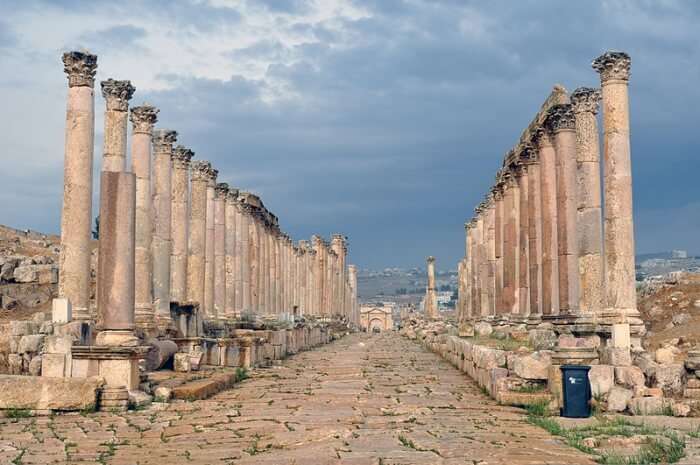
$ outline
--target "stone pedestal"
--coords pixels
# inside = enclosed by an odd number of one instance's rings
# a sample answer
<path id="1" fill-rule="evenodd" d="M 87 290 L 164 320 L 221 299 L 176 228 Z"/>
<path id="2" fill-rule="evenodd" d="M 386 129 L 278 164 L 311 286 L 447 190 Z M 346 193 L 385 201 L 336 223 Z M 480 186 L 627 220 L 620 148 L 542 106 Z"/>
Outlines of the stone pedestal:
<path id="1" fill-rule="evenodd" d="M 102 331 L 98 336 L 98 345 L 136 345 L 139 341 L 133 336 L 134 322 L 134 298 L 135 276 L 134 272 L 135 240 L 135 178 L 133 173 L 104 171 L 101 176 L 100 209 L 102 213 L 100 235 L 98 271 L 99 280 L 97 292 L 97 328 Z"/>

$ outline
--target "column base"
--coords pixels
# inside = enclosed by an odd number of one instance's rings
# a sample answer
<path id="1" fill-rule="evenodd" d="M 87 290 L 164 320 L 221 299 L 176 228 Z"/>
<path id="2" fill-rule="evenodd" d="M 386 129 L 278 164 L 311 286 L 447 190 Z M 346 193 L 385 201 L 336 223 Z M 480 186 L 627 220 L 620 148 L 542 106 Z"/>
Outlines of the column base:
<path id="1" fill-rule="evenodd" d="M 112 347 L 137 347 L 140 343 L 139 338 L 135 336 L 132 330 L 105 330 L 98 333 L 96 337 L 95 343 L 97 346 Z"/>

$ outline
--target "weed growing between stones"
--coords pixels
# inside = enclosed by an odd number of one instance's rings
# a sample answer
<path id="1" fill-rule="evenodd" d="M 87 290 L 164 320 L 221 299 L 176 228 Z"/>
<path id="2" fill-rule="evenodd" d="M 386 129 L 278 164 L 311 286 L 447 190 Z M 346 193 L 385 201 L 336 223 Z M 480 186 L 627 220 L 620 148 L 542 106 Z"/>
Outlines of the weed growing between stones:
<path id="1" fill-rule="evenodd" d="M 677 462 L 684 456 L 685 442 L 682 436 L 672 430 L 657 428 L 646 425 L 636 425 L 622 418 L 609 419 L 601 418 L 598 424 L 573 428 L 564 428 L 553 418 L 549 416 L 548 403 L 542 402 L 530 405 L 526 408 L 528 415 L 527 419 L 531 424 L 541 427 L 553 435 L 563 438 L 567 444 L 585 453 L 597 456 L 595 461 L 604 465 L 652 465 L 662 463 L 672 464 Z M 638 452 L 632 455 L 625 456 L 612 452 L 600 452 L 590 445 L 590 439 L 620 437 L 630 438 L 638 435 L 651 436 L 647 442 L 642 444 Z"/>

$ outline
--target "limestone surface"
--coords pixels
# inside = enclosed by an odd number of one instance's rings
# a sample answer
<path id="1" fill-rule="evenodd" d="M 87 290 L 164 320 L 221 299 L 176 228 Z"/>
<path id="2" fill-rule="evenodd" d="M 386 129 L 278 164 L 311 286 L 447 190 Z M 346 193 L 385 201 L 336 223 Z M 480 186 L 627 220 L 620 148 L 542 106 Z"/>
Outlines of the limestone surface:
<path id="1" fill-rule="evenodd" d="M 156 403 L 146 409 L 129 412 L 14 419 L 0 419 L 0 463 L 10 463 L 23 453 L 21 463 L 186 464 L 332 464 L 465 464 L 513 465 L 562 464 L 581 465 L 594 463 L 588 456 L 567 446 L 538 427 L 528 424 L 523 410 L 499 405 L 484 395 L 469 378 L 414 342 L 394 334 L 377 335 L 354 334 L 315 350 L 301 353 L 275 367 L 251 373 L 251 378 L 207 400 L 191 402 L 175 401 L 169 404 Z"/>

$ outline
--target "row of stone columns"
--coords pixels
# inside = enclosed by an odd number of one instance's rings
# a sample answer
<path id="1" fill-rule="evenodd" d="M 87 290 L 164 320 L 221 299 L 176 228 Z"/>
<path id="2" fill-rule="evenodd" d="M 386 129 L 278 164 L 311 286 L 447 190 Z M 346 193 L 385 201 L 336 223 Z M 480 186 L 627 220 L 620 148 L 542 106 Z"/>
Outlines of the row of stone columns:
<path id="1" fill-rule="evenodd" d="M 91 245 L 94 120 L 94 80 L 98 57 L 86 52 L 68 52 L 62 57 L 69 84 L 66 130 L 64 193 L 61 228 L 60 295 L 72 304 L 75 319 L 96 319 L 100 328 L 112 331 L 105 345 L 130 343 L 127 333 L 138 327 L 148 332 L 173 329 L 170 306 L 195 305 L 206 319 L 229 320 L 250 314 L 275 319 L 309 315 L 327 318 L 343 318 L 358 324 L 356 269 L 346 265 L 347 243 L 343 235 L 333 235 L 331 244 L 314 235 L 312 248 L 306 240 L 296 244 L 280 230 L 277 218 L 265 208 L 259 197 L 217 181 L 218 171 L 207 161 L 193 160 L 194 151 L 176 144 L 178 132 L 155 127 L 159 110 L 148 104 L 128 109 L 135 89 L 129 81 L 102 81 L 102 93 L 106 101 L 104 147 L 101 167 L 99 260 L 96 310 L 91 310 Z M 130 171 L 127 171 L 127 120 L 132 122 Z"/>
<path id="2" fill-rule="evenodd" d="M 459 265 L 459 318 L 463 321 L 491 317 L 508 317 L 520 321 L 549 319 L 585 324 L 634 322 L 638 314 L 636 309 L 628 98 L 627 93 L 631 61 L 627 53 L 608 52 L 593 61 L 593 67 L 600 75 L 601 89 L 580 88 L 568 95 L 562 87 L 556 87 L 516 147 L 508 153 L 487 198 L 475 209 L 475 217 L 466 224 L 466 255 Z M 597 113 L 601 97 L 603 118 L 603 199 L 601 199 L 601 167 Z"/>

